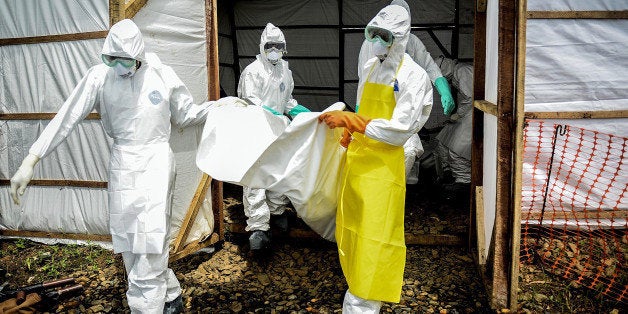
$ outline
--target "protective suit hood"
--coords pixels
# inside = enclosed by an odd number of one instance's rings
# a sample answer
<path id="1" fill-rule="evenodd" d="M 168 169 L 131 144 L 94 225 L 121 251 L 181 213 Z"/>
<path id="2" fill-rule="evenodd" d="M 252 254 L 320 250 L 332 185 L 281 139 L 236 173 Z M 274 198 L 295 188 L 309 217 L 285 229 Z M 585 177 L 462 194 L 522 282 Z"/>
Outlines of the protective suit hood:
<path id="1" fill-rule="evenodd" d="M 411 22 L 411 13 L 410 8 L 407 2 L 403 0 L 392 0 L 390 4 L 391 5 L 396 5 L 404 7 L 408 13 L 409 17 L 408 17 Z"/>
<path id="2" fill-rule="evenodd" d="M 259 49 L 262 60 L 265 66 L 272 65 L 268 59 L 264 50 L 265 44 L 270 42 L 277 43 L 282 43 L 286 44 L 286 41 L 283 32 L 277 27 L 271 23 L 268 23 L 265 28 L 261 35 Z M 287 44 L 285 50 L 287 53 Z M 278 65 L 282 62 L 280 62 L 276 65 Z"/>
<path id="3" fill-rule="evenodd" d="M 120 21 L 112 26 L 105 40 L 101 53 L 102 54 L 118 57 L 130 58 L 138 60 L 143 62 L 146 61 L 145 56 L 143 36 L 135 23 L 129 19 L 125 19 Z"/>
<path id="4" fill-rule="evenodd" d="M 390 47 L 387 58 L 383 61 L 397 62 L 401 61 L 405 52 L 406 45 L 408 41 L 410 30 L 410 17 L 408 12 L 404 7 L 397 5 L 389 5 L 380 10 L 368 24 L 368 26 L 373 26 L 386 29 L 392 32 L 394 39 L 393 43 Z"/>

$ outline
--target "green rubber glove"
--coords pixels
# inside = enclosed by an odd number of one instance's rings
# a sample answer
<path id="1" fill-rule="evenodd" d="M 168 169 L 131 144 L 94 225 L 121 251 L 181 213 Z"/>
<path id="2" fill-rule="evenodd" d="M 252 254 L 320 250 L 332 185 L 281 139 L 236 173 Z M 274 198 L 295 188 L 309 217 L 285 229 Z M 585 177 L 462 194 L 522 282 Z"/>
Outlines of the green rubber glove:
<path id="1" fill-rule="evenodd" d="M 445 115 L 450 115 L 453 110 L 455 105 L 449 84 L 445 78 L 441 76 L 435 80 L 434 84 L 437 90 L 441 96 L 441 101 L 443 109 Z"/>
<path id="2" fill-rule="evenodd" d="M 280 113 L 273 109 L 267 106 L 263 105 L 262 107 L 266 110 L 274 114 L 275 115 L 282 115 L 282 113 Z"/>
<path id="3" fill-rule="evenodd" d="M 288 112 L 289 116 L 293 118 L 297 116 L 299 114 L 303 112 L 310 112 L 310 110 L 305 107 L 301 105 L 297 105 Z"/>

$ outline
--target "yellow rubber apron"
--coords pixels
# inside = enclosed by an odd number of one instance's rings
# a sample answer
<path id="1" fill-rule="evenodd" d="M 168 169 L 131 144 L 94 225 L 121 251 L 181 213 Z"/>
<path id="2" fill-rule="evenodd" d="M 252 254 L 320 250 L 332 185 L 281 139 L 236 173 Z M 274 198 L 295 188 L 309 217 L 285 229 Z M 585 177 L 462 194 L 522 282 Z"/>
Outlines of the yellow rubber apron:
<path id="1" fill-rule="evenodd" d="M 336 238 L 338 243 L 340 262 L 351 293 L 364 299 L 399 303 L 405 263 L 406 250 L 404 236 L 405 178 L 404 147 L 390 145 L 367 137 L 356 132 L 347 150 L 346 163 L 342 173 L 336 224 Z M 364 85 L 359 107 L 359 114 L 372 118 L 391 119 L 396 103 L 393 86 L 369 82 L 370 72 Z M 396 81 L 397 72 L 392 80 Z"/>

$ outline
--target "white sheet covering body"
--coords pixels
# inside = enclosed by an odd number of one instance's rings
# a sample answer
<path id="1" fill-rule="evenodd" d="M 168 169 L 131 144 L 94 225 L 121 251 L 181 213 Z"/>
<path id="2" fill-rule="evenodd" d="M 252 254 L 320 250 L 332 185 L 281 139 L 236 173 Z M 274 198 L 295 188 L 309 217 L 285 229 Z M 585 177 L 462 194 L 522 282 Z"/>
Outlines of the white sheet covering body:
<path id="1" fill-rule="evenodd" d="M 209 175 L 220 180 L 229 179 L 228 182 L 255 188 L 262 188 L 285 195 L 290 199 L 299 217 L 315 231 L 327 240 L 334 241 L 336 202 L 337 204 L 337 187 L 341 163 L 345 150 L 337 143 L 342 134 L 341 129 L 330 130 L 327 126 L 318 122 L 319 112 L 306 112 L 299 114 L 285 130 L 278 137 L 269 130 L 264 130 L 264 125 L 268 125 L 265 119 L 273 117 L 280 119 L 257 106 L 239 107 L 235 105 L 226 105 L 210 110 L 197 156 L 197 166 Z M 233 143 L 246 148 L 247 156 L 241 156 L 242 152 L 233 148 Z M 344 104 L 338 102 L 326 110 L 343 110 Z M 251 130 L 260 130 L 259 136 L 251 137 Z M 221 134 L 221 140 L 217 140 L 217 134 Z M 218 119 L 212 118 L 215 114 L 219 115 Z M 247 123 L 244 127 L 239 123 Z M 246 121 L 241 117 L 247 117 Z"/>
<path id="2" fill-rule="evenodd" d="M 242 105 L 242 101 L 235 97 L 230 97 L 230 100 L 223 105 L 210 107 L 196 157 L 196 166 L 215 179 L 240 185 L 245 174 L 258 158 L 283 131 L 286 127 L 286 122 L 281 116 L 277 116 L 259 106 L 252 105 L 248 106 Z"/>

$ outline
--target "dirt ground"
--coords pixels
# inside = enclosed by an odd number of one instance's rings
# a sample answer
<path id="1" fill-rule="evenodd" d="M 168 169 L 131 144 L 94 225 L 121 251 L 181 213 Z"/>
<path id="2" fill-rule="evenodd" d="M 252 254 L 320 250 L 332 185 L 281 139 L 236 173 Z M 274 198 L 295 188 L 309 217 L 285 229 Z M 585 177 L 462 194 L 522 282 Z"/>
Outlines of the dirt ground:
<path id="1" fill-rule="evenodd" d="M 347 288 L 338 260 L 336 247 L 333 243 L 320 239 L 307 239 L 278 236 L 273 238 L 273 252 L 262 256 L 254 255 L 248 250 L 247 234 L 229 232 L 225 241 L 218 247 L 186 257 L 171 264 L 182 285 L 186 312 L 193 313 L 340 313 L 343 295 Z M 0 239 L 0 267 L 6 271 L 0 275 L 0 284 L 7 282 L 8 288 L 72 276 L 85 287 L 81 295 L 58 303 L 41 306 L 39 310 L 61 313 L 128 313 L 125 297 L 126 283 L 121 257 L 94 245 L 45 245 L 22 239 Z M 384 303 L 382 313 L 493 313 L 487 302 L 487 297 L 471 256 L 463 246 L 423 246 L 409 245 L 408 249 L 401 300 L 399 304 Z M 544 273 L 532 265 L 523 265 L 521 272 L 520 312 L 533 313 L 624 313 L 622 305 L 599 300 L 595 294 L 581 288 L 563 287 L 560 280 Z M 468 214 L 464 202 L 444 202 L 435 197 L 434 191 L 421 186 L 409 186 L 406 219 L 406 231 L 418 234 L 439 234 L 465 236 Z M 228 227 L 242 222 L 241 188 L 225 184 L 225 217 Z M 305 228 L 294 217 L 291 221 L 296 228 Z"/>

